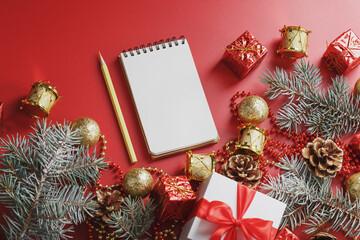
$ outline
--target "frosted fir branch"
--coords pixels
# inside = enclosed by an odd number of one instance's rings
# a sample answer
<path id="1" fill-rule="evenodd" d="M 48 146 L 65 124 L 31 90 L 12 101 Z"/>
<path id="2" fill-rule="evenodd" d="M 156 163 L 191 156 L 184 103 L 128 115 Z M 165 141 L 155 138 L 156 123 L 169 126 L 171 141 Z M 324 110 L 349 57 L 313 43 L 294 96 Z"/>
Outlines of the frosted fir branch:
<path id="1" fill-rule="evenodd" d="M 134 240 L 138 240 L 142 238 L 147 232 L 150 226 L 151 226 L 155 219 L 154 214 L 156 207 L 152 199 L 146 199 L 145 204 L 142 199 L 138 197 L 134 198 L 128 196 L 124 198 L 124 202 L 119 211 L 112 212 L 108 223 L 111 227 L 115 229 L 114 233 L 118 234 L 120 238 L 130 239 Z"/>
<path id="2" fill-rule="evenodd" d="M 282 173 L 276 177 L 269 176 L 266 183 L 262 184 L 262 190 L 266 191 L 268 195 L 287 204 L 281 225 L 281 227 L 289 226 L 293 230 L 304 222 L 307 227 L 305 232 L 309 234 L 317 231 L 322 228 L 327 223 L 331 224 L 331 229 L 335 231 L 345 231 L 345 236 L 360 239 L 360 197 L 352 202 L 348 193 L 341 189 L 333 193 L 331 189 L 331 179 L 320 179 L 313 175 L 307 168 L 303 159 L 293 156 L 290 159 L 286 156 L 280 159 L 280 163 L 276 165 L 282 169 Z"/>
<path id="3" fill-rule="evenodd" d="M 301 131 L 301 126 L 304 125 L 311 134 L 320 134 L 325 138 L 340 138 L 346 134 L 350 135 L 356 132 L 360 127 L 360 110 L 358 107 L 360 102 L 360 98 L 355 98 L 350 90 L 350 87 L 345 78 L 338 76 L 332 79 L 332 85 L 325 90 L 320 88 L 322 77 L 318 68 L 303 60 L 294 64 L 293 73 L 288 73 L 283 69 L 276 68 L 274 72 L 263 73 L 263 77 L 261 77 L 261 82 L 269 85 L 269 89 L 265 94 L 271 101 L 282 95 L 288 96 L 288 100 L 279 111 L 276 119 L 281 129 L 286 129 L 297 133 Z"/>
<path id="4" fill-rule="evenodd" d="M 37 122 L 34 127 L 34 132 L 25 137 L 9 137 L 0 141 L 0 173 L 0 202 L 6 204 L 10 209 L 11 216 L 3 215 L 7 226 L 2 225 L 7 238 L 20 240 L 35 239 L 68 239 L 73 227 L 67 225 L 85 221 L 85 213 L 89 213 L 95 209 L 93 195 L 84 191 L 82 186 L 87 186 L 92 182 L 97 181 L 100 175 L 99 171 L 107 166 L 103 158 L 96 156 L 94 151 L 90 156 L 87 148 L 79 147 L 79 138 L 74 130 L 72 131 L 69 123 L 51 125 L 43 120 Z M 74 168 L 64 168 L 71 164 Z M 62 172 L 63 167 L 66 171 Z"/>

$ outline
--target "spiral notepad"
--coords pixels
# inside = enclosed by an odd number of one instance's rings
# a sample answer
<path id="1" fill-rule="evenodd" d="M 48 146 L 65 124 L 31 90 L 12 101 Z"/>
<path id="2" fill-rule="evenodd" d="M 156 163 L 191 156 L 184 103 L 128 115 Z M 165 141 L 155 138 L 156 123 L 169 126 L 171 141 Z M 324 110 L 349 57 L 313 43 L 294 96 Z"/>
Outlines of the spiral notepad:
<path id="1" fill-rule="evenodd" d="M 148 150 L 153 159 L 212 143 L 217 142 L 219 137 L 195 65 L 187 40 L 181 36 L 179 39 L 174 38 L 138 47 L 124 51 L 119 56 L 133 99 Z"/>

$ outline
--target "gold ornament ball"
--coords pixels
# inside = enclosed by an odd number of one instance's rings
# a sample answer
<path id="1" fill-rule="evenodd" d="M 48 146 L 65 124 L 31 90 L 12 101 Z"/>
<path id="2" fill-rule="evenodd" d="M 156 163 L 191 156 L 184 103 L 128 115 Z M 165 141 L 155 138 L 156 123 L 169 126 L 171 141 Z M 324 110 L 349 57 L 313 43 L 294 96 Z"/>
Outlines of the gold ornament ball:
<path id="1" fill-rule="evenodd" d="M 152 175 L 146 170 L 143 168 L 133 168 L 126 173 L 123 179 L 123 186 L 125 193 L 129 195 L 134 197 L 136 196 L 140 196 L 143 198 L 145 197 L 152 191 L 154 184 Z"/>
<path id="2" fill-rule="evenodd" d="M 358 197 L 360 197 L 360 173 L 355 173 L 345 181 L 345 184 L 346 188 L 350 195 L 353 200 L 354 200 Z"/>
<path id="3" fill-rule="evenodd" d="M 360 94 L 360 77 L 356 82 L 354 88 L 354 92 L 355 96 L 359 96 Z"/>
<path id="4" fill-rule="evenodd" d="M 269 111 L 268 106 L 266 102 L 263 98 L 260 97 L 255 95 L 252 95 L 245 98 L 239 103 L 237 107 L 238 113 L 239 118 L 245 123 L 257 124 L 261 123 L 267 118 Z"/>
<path id="5" fill-rule="evenodd" d="M 100 135 L 100 130 L 99 126 L 96 121 L 90 118 L 83 117 L 75 120 L 71 123 L 72 130 L 78 130 L 78 133 L 81 138 L 80 144 L 84 146 L 94 146 L 99 140 L 101 133 Z"/>

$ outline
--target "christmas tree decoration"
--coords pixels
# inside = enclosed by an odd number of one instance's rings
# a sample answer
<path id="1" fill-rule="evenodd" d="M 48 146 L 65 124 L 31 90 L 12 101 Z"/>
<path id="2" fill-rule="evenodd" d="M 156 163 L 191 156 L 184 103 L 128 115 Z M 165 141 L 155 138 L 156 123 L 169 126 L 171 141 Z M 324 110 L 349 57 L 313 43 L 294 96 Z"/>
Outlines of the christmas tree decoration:
<path id="1" fill-rule="evenodd" d="M 278 233 L 275 238 L 275 240 L 299 240 L 299 238 L 287 228 L 285 227 L 281 229 Z"/>
<path id="2" fill-rule="evenodd" d="M 258 162 L 254 160 L 251 156 L 238 154 L 230 157 L 226 163 L 222 165 L 222 169 L 221 174 L 231 179 L 241 183 L 246 186 L 251 188 L 255 188 L 259 185 L 262 175 L 262 171 L 260 170 Z"/>
<path id="3" fill-rule="evenodd" d="M 143 198 L 147 196 L 152 191 L 154 184 L 153 178 L 151 174 L 146 170 L 143 168 L 133 168 L 126 173 L 123 180 L 123 186 L 125 193 L 133 197 L 135 197 L 139 196 Z"/>
<path id="4" fill-rule="evenodd" d="M 84 146 L 88 146 L 90 147 L 95 145 L 99 140 L 101 135 L 100 130 L 100 128 L 96 121 L 90 118 L 84 117 L 80 118 L 79 118 L 72 122 L 71 126 L 73 130 L 77 130 L 77 132 L 81 140 L 80 139 L 80 144 Z"/>
<path id="5" fill-rule="evenodd" d="M 285 26 L 280 30 L 281 34 L 281 40 L 279 48 L 277 52 L 283 57 L 295 59 L 305 57 L 307 57 L 308 37 L 309 33 L 311 33 L 311 31 L 306 30 L 302 28 L 299 26 Z"/>
<path id="6" fill-rule="evenodd" d="M 312 141 L 314 142 L 309 142 L 306 147 L 302 151 L 302 155 L 307 166 L 310 172 L 311 172 L 316 176 L 320 178 L 334 178 L 339 171 L 341 170 L 343 158 L 343 150 L 336 145 L 331 139 L 325 140 L 321 138 L 317 138 Z"/>
<path id="7" fill-rule="evenodd" d="M 278 230 L 286 205 L 283 203 L 245 186 L 222 175 L 215 172 L 203 182 L 198 191 L 199 195 L 196 203 L 188 220 L 185 224 L 179 239 L 197 240 L 220 239 L 225 235 L 224 240 L 245 239 L 274 239 Z"/>
<path id="8" fill-rule="evenodd" d="M 313 240 L 336 240 L 338 239 L 334 236 L 326 232 L 320 232 L 316 234 L 310 239 Z"/>
<path id="9" fill-rule="evenodd" d="M 255 67 L 263 60 L 268 51 L 264 46 L 260 44 L 258 40 L 249 32 L 245 31 L 240 37 L 226 47 L 225 50 L 222 61 L 231 69 L 241 78 L 243 78 Z"/>
<path id="10" fill-rule="evenodd" d="M 333 86 L 331 86 L 325 91 L 320 88 L 322 80 L 319 70 L 314 65 L 306 64 L 304 60 L 294 64 L 294 73 L 288 74 L 285 70 L 277 68 L 274 73 L 269 72 L 268 74 L 264 73 L 261 82 L 269 85 L 269 89 L 265 94 L 271 100 L 283 95 L 289 99 L 283 106 L 276 117 L 276 121 L 280 128 L 288 130 L 289 133 L 293 131 L 297 134 L 301 131 L 301 126 L 304 125 L 310 134 L 321 134 L 323 138 L 332 138 L 330 139 L 340 138 L 346 134 L 354 134 L 359 130 L 360 124 L 360 107 L 359 109 L 360 97 L 355 99 L 346 80 L 341 76 L 336 76 L 333 80 Z"/>
<path id="11" fill-rule="evenodd" d="M 205 179 L 213 173 L 216 169 L 216 159 L 214 155 L 214 153 L 206 154 L 193 154 L 192 151 L 189 151 L 185 154 L 187 155 L 186 159 L 185 168 L 185 174 L 189 180 L 203 181 Z"/>
<path id="12" fill-rule="evenodd" d="M 269 110 L 268 106 L 266 102 L 263 98 L 260 97 L 255 95 L 251 95 L 251 96 L 246 97 L 238 104 L 237 108 L 239 117 L 242 122 L 252 124 L 259 124 L 263 122 L 268 116 Z"/>
<path id="13" fill-rule="evenodd" d="M 131 196 L 126 196 L 120 210 L 112 212 L 108 224 L 116 231 L 112 232 L 117 235 L 117 238 L 128 239 L 142 239 L 142 236 L 149 235 L 147 232 L 149 228 L 153 223 L 155 218 L 154 214 L 156 209 L 156 205 L 152 199 L 146 199 L 145 202 L 139 197 L 132 198 Z"/>
<path id="14" fill-rule="evenodd" d="M 351 199 L 355 200 L 355 199 L 360 197 L 360 173 L 355 173 L 346 180 L 345 183 L 346 190 L 349 192 Z"/>
<path id="15" fill-rule="evenodd" d="M 354 94 L 355 96 L 359 96 L 360 94 L 360 77 L 356 82 L 354 88 Z"/>
<path id="16" fill-rule="evenodd" d="M 263 150 L 267 140 L 266 133 L 265 129 L 262 129 L 253 125 L 249 124 L 248 125 L 244 125 L 239 127 L 239 132 L 238 139 L 235 144 L 234 154 L 242 154 L 254 156 L 260 156 L 263 154 Z"/>
<path id="17" fill-rule="evenodd" d="M 97 201 L 97 209 L 96 211 L 91 214 L 93 214 L 95 219 L 101 224 L 106 224 L 110 218 L 110 214 L 114 211 L 119 211 L 120 209 L 121 204 L 123 203 L 124 199 L 121 194 L 121 192 L 117 190 L 111 191 L 106 190 L 106 192 L 100 189 L 96 191 Z"/>
<path id="18" fill-rule="evenodd" d="M 323 56 L 329 69 L 333 69 L 340 75 L 346 74 L 354 68 L 360 63 L 360 40 L 358 36 L 350 29 L 342 34 L 327 46 L 327 49 Z"/>
<path id="19" fill-rule="evenodd" d="M 293 156 L 289 159 L 286 155 L 276 166 L 282 170 L 282 173 L 275 177 L 269 176 L 266 183 L 263 183 L 262 190 L 267 192 L 268 196 L 281 200 L 287 205 L 281 225 L 281 227 L 289 226 L 293 230 L 305 222 L 307 227 L 304 231 L 308 234 L 315 233 L 324 227 L 324 225 L 329 224 L 330 230 L 337 231 L 341 230 L 345 232 L 345 236 L 349 238 L 360 238 L 360 228 L 358 227 L 360 223 L 360 197 L 352 202 L 348 193 L 338 189 L 335 194 L 331 188 L 332 178 L 322 179 L 317 177 L 309 171 L 305 163 L 300 158 Z"/>
<path id="20" fill-rule="evenodd" d="M 1 158 L 0 177 L 0 202 L 8 206 L 11 215 L 2 214 L 8 226 L 2 226 L 8 239 L 35 239 L 56 239 L 70 239 L 69 233 L 74 229 L 67 224 L 77 224 L 85 221 L 85 213 L 95 212 L 96 207 L 92 193 L 87 193 L 86 188 L 98 181 L 100 176 L 100 171 L 105 169 L 107 165 L 103 158 L 96 156 L 94 151 L 91 155 L 86 148 L 78 146 L 79 142 L 76 132 L 72 131 L 69 123 L 51 125 L 44 120 L 35 122 L 34 131 L 25 138 L 18 135 L 1 140 L 0 145 Z"/>
<path id="21" fill-rule="evenodd" d="M 31 84 L 31 89 L 27 98 L 22 101 L 22 106 L 19 108 L 23 109 L 32 116 L 37 118 L 41 118 L 49 116 L 50 111 L 55 104 L 61 97 L 58 93 L 55 87 L 50 86 L 48 81 L 46 84 L 39 80 L 38 82 Z"/>
<path id="22" fill-rule="evenodd" d="M 186 176 L 163 176 L 158 178 L 158 180 L 151 195 L 155 202 L 159 203 L 157 213 L 158 219 L 165 221 L 165 220 L 178 219 L 186 219 L 188 216 L 196 200 L 196 196 Z"/>

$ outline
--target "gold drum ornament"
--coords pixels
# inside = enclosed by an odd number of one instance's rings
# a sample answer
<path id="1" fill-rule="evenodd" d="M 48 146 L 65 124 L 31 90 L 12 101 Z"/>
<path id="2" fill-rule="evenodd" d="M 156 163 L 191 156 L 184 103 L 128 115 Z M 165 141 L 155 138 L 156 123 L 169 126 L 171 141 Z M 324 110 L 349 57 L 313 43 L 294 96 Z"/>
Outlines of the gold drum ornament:
<path id="1" fill-rule="evenodd" d="M 203 181 L 204 180 L 212 174 L 216 169 L 216 157 L 215 159 L 214 153 L 206 154 L 193 154 L 191 150 L 186 153 L 187 155 L 185 167 L 185 174 L 189 180 Z"/>
<path id="2" fill-rule="evenodd" d="M 55 87 L 50 86 L 48 81 L 47 85 L 41 81 L 38 82 L 31 84 L 31 89 L 27 98 L 22 101 L 22 105 L 21 109 L 23 109 L 32 116 L 37 118 L 41 118 L 49 116 L 50 111 L 55 104 L 61 97 L 58 93 Z"/>
<path id="3" fill-rule="evenodd" d="M 285 27 L 278 31 L 280 31 L 282 36 L 281 42 L 279 48 L 277 52 L 283 57 L 285 57 L 295 59 L 305 57 L 307 57 L 308 36 L 311 31 L 306 30 L 302 28 L 299 26 L 283 26 Z"/>
<path id="4" fill-rule="evenodd" d="M 262 129 L 256 126 L 249 124 L 242 127 L 239 127 L 239 134 L 238 139 L 235 145 L 234 155 L 235 154 L 242 154 L 254 156 L 259 156 L 263 155 L 263 150 L 267 140 L 266 132 L 265 129 Z"/>

